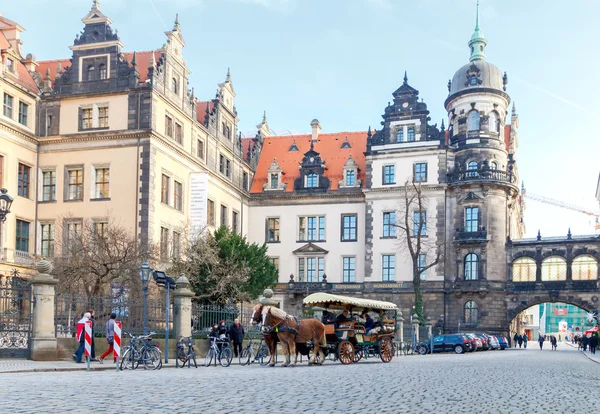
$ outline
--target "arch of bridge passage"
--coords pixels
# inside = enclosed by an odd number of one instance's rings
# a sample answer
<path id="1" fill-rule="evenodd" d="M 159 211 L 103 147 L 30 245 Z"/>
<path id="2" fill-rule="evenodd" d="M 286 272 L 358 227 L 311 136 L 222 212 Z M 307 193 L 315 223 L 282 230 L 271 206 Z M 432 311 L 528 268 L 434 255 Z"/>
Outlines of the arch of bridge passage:
<path id="1" fill-rule="evenodd" d="M 520 293 L 519 296 L 521 297 L 525 296 L 526 300 L 521 300 L 516 307 L 508 310 L 507 320 L 508 326 L 515 319 L 517 315 L 530 307 L 546 303 L 556 303 L 558 302 L 576 306 L 587 312 L 589 312 L 600 307 L 600 301 L 593 302 L 588 301 L 577 296 L 577 294 L 571 291 L 569 296 L 561 296 L 560 293 L 556 294 L 545 292 L 533 292 L 530 294 L 526 294 Z M 589 296 L 589 291 L 585 293 Z M 597 298 L 599 296 L 593 296 Z"/>

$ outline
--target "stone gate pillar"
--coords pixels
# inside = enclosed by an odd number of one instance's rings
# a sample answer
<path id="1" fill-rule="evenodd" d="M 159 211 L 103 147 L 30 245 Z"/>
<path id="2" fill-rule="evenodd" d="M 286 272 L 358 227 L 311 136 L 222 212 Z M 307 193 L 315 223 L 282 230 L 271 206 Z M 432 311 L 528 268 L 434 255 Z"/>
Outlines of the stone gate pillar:
<path id="1" fill-rule="evenodd" d="M 400 342 L 404 342 L 404 319 L 402 316 L 402 312 L 398 310 L 396 319 L 398 336 L 397 338 Z"/>
<path id="2" fill-rule="evenodd" d="M 412 316 L 412 327 L 415 343 L 413 346 L 417 343 L 419 342 L 419 329 L 420 325 L 418 316 L 415 312 Z"/>
<path id="3" fill-rule="evenodd" d="M 432 325 L 431 318 L 428 316 L 426 319 L 425 323 L 424 323 L 427 330 L 428 337 L 431 338 L 432 336 Z"/>
<path id="4" fill-rule="evenodd" d="M 32 323 L 30 341 L 30 359 L 38 361 L 58 361 L 57 341 L 55 333 L 55 286 L 59 281 L 51 276 L 52 267 L 51 263 L 45 260 L 41 260 L 36 265 L 38 274 L 31 279 L 33 308 L 32 315 Z"/>
<path id="5" fill-rule="evenodd" d="M 176 289 L 173 294 L 174 298 L 174 320 L 173 320 L 175 336 L 177 339 L 179 336 L 186 337 L 191 337 L 192 335 L 191 325 L 192 317 L 192 297 L 194 297 L 194 293 L 189 288 L 190 283 L 187 277 L 181 276 L 176 282 Z"/>

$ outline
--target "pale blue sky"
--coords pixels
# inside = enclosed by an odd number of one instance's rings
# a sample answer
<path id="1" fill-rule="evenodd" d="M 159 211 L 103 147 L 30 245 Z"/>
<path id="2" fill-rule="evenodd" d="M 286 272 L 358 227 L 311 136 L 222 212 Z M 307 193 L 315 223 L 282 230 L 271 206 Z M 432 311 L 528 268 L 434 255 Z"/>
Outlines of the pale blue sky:
<path id="1" fill-rule="evenodd" d="M 241 131 L 252 131 L 266 109 L 270 127 L 278 133 L 309 132 L 311 119 L 318 118 L 325 132 L 366 130 L 368 126 L 379 128 L 380 117 L 393 92 L 402 82 L 404 70 L 408 71 L 409 83 L 419 90 L 429 107 L 433 123 L 439 123 L 445 115 L 443 103 L 447 95 L 446 84 L 458 68 L 469 60 L 467 43 L 474 28 L 476 0 L 100 0 L 100 8 L 113 22 L 127 51 L 157 49 L 165 42 L 164 31 L 171 28 L 175 13 L 179 12 L 183 35 L 187 44 L 184 55 L 192 74 L 191 83 L 200 99 L 213 98 L 217 83 L 224 80 L 227 67 L 231 67 Z M 488 41 L 487 58 L 509 74 L 508 92 L 516 103 L 520 118 L 518 163 L 521 177 L 529 191 L 595 209 L 594 195 L 600 169 L 600 140 L 597 136 L 595 121 L 600 118 L 600 85 L 597 79 L 600 29 L 596 19 L 600 12 L 600 2 L 593 0 L 576 0 L 568 4 L 563 1 L 481 0 L 480 25 Z M 27 29 L 23 36 L 25 53 L 32 52 L 40 60 L 71 57 L 69 47 L 83 26 L 80 20 L 90 8 L 92 0 L 64 0 L 59 7 L 55 1 L 28 0 L 24 2 L 4 2 L 0 9 L 4 16 L 19 23 Z M 575 234 L 593 233 L 592 220 L 585 215 L 529 201 L 525 215 L 529 237 L 534 236 L 540 227 L 543 235 L 564 235 L 570 225 Z"/>

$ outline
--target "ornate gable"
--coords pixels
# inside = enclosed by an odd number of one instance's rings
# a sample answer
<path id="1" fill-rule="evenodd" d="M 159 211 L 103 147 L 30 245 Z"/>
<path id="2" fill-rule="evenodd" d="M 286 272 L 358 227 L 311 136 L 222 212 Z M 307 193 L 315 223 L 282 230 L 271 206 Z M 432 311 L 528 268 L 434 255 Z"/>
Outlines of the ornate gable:
<path id="1" fill-rule="evenodd" d="M 330 186 L 330 180 L 324 175 L 326 168 L 325 164 L 321 157 L 319 152 L 315 151 L 314 146 L 314 141 L 311 141 L 310 149 L 305 153 L 302 161 L 299 166 L 300 171 L 300 175 L 294 182 L 294 190 L 298 192 L 324 192 L 328 190 Z"/>
<path id="2" fill-rule="evenodd" d="M 309 243 L 293 251 L 293 254 L 298 255 L 324 255 L 328 254 L 328 250 L 326 250 L 316 245 L 311 242 L 309 242 Z"/>

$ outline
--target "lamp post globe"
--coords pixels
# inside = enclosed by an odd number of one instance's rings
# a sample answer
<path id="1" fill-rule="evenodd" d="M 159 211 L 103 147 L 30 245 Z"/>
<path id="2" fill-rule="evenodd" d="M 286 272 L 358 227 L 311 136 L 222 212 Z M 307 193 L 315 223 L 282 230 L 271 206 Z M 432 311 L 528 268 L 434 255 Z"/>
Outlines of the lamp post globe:
<path id="1" fill-rule="evenodd" d="M 153 270 L 148 263 L 146 259 L 143 264 L 138 268 L 140 278 L 142 283 L 143 295 L 143 329 L 144 335 L 148 335 L 148 317 L 147 306 L 148 288 L 148 284 L 151 274 Z"/>
<path id="2" fill-rule="evenodd" d="M 5 188 L 1 188 L 0 191 L 0 223 L 4 222 L 6 219 L 6 215 L 10 213 L 10 209 L 12 204 L 14 200 L 11 196 L 7 194 L 7 190 Z"/>

